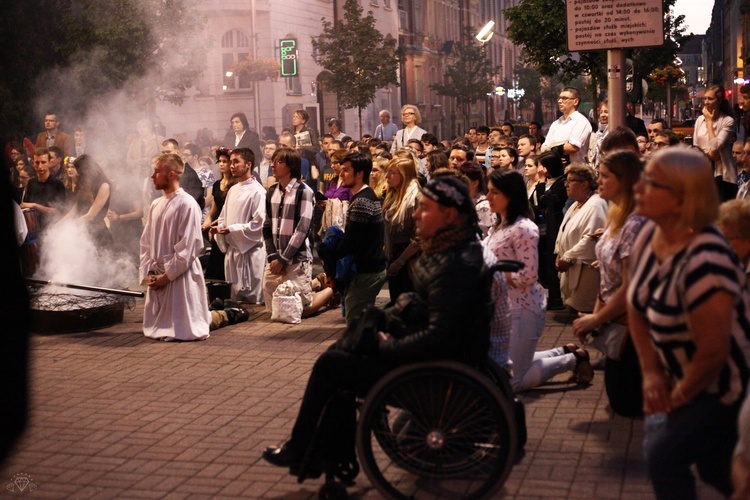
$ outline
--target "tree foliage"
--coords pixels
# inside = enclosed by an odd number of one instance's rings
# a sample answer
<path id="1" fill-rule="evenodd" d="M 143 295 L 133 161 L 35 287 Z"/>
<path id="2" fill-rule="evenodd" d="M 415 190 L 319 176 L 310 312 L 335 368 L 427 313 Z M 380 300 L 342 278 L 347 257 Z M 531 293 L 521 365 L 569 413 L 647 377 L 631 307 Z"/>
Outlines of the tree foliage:
<path id="1" fill-rule="evenodd" d="M 495 88 L 494 76 L 500 71 L 500 66 L 493 66 L 492 61 L 488 58 L 485 46 L 476 40 L 473 28 L 465 26 L 464 43 L 455 44 L 451 57 L 452 62 L 446 66 L 444 74 L 444 83 L 435 83 L 430 85 L 431 89 L 443 96 L 454 98 L 458 106 L 468 110 L 468 106 L 482 99 Z M 468 111 L 463 114 L 468 120 Z"/>
<path id="2" fill-rule="evenodd" d="M 403 60 L 402 52 L 397 46 L 397 41 L 392 38 L 386 39 L 382 33 L 376 29 L 374 16 L 370 11 L 363 18 L 363 9 L 357 0 L 346 0 L 344 7 L 344 18 L 333 23 L 322 18 L 322 34 L 311 41 L 318 54 L 317 63 L 327 71 L 320 78 L 325 89 L 338 95 L 339 104 L 347 109 L 358 108 L 361 128 L 361 110 L 369 105 L 374 99 L 376 91 L 391 85 L 398 86 L 398 69 Z"/>
<path id="3" fill-rule="evenodd" d="M 204 35 L 205 17 L 196 8 L 199 0 L 24 0 L 24 2 L 3 2 L 3 27 L 2 72 L 15 76 L 0 83 L 0 95 L 7 92 L 15 96 L 23 107 L 0 104 L 3 116 L 16 126 L 31 121 L 38 122 L 37 109 L 51 106 L 70 115 L 85 116 L 87 110 L 99 98 L 112 91 L 125 90 L 136 106 L 144 107 L 155 98 L 179 104 L 186 89 L 194 84 L 204 68 L 208 37 Z"/>
<path id="4" fill-rule="evenodd" d="M 506 9 L 505 14 L 508 21 L 508 36 L 514 43 L 524 46 L 524 61 L 545 76 L 556 76 L 566 84 L 582 74 L 591 78 L 592 90 L 606 83 L 606 50 L 572 53 L 567 49 L 565 2 L 558 0 L 521 0 L 517 6 Z M 633 60 L 635 73 L 641 75 L 648 75 L 654 68 L 672 62 L 679 48 L 679 44 L 685 41 L 683 24 L 684 16 L 673 17 L 669 10 L 676 0 L 664 0 L 664 30 L 667 38 L 663 46 L 631 49 L 625 55 Z"/>

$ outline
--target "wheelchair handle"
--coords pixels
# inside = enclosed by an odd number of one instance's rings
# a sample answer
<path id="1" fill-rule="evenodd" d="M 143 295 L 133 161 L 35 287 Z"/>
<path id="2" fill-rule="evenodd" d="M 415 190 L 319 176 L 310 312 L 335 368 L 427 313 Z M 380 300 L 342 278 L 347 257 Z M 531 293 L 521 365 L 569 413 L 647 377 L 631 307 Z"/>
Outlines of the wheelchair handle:
<path id="1" fill-rule="evenodd" d="M 500 260 L 493 264 L 489 269 L 491 273 L 499 272 L 516 272 L 523 268 L 524 268 L 524 264 L 521 262 L 513 260 Z"/>

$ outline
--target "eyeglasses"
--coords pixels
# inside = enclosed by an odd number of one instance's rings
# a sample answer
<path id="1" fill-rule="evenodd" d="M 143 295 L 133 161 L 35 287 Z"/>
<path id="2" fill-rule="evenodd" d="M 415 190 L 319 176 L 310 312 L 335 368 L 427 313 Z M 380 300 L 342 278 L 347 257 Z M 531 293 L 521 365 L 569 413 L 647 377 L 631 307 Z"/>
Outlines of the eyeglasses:
<path id="1" fill-rule="evenodd" d="M 647 185 L 651 189 L 661 189 L 666 190 L 674 194 L 677 194 L 677 190 L 674 188 L 665 184 L 659 183 L 655 181 L 650 177 L 645 174 L 641 174 L 640 181 Z"/>
<path id="2" fill-rule="evenodd" d="M 558 96 L 558 101 L 567 101 L 573 99 L 575 99 L 575 97 Z"/>
<path id="3" fill-rule="evenodd" d="M 414 115 L 417 113 L 411 112 L 404 112 L 403 111 L 402 116 L 412 115 Z"/>

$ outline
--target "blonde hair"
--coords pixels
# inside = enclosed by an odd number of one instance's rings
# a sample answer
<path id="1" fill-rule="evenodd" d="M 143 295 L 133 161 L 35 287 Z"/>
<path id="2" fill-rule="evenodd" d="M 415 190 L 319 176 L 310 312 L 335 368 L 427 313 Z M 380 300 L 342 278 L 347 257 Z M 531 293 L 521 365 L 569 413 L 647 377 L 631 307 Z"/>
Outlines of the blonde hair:
<path id="1" fill-rule="evenodd" d="M 156 158 L 157 163 L 165 163 L 170 169 L 170 170 L 175 172 L 179 178 L 184 172 L 184 163 L 182 159 L 179 155 L 175 154 L 162 154 Z"/>
<path id="2" fill-rule="evenodd" d="M 405 216 L 402 209 L 404 199 L 406 198 L 406 194 L 412 183 L 418 183 L 417 178 L 417 168 L 413 156 L 400 155 L 390 160 L 387 166 L 388 170 L 395 166 L 401 175 L 402 181 L 398 188 L 394 189 L 389 187 L 387 191 L 382 210 L 385 217 L 391 220 L 396 221 L 401 219 Z"/>
<path id="3" fill-rule="evenodd" d="M 385 196 L 387 189 L 386 176 L 387 166 L 390 160 L 379 156 L 374 158 L 373 159 L 373 171 L 377 169 L 380 174 L 378 178 L 377 184 L 370 186 L 379 198 L 383 198 Z M 369 178 L 372 179 L 372 176 Z"/>
<path id="4" fill-rule="evenodd" d="M 750 203 L 750 199 L 736 199 L 725 202 L 720 205 L 717 223 L 724 233 L 727 229 L 731 232 L 733 237 L 740 239 L 750 240 Z"/>
<path id="5" fill-rule="evenodd" d="M 602 165 L 620 180 L 621 188 L 620 194 L 621 198 L 619 204 L 611 203 L 608 216 L 609 235 L 612 237 L 617 234 L 624 224 L 626 219 L 633 211 L 635 207 L 634 186 L 639 180 L 643 169 L 643 165 L 638 155 L 628 150 L 620 150 L 606 155 L 601 159 L 600 166 L 600 172 Z"/>
<path id="6" fill-rule="evenodd" d="M 415 125 L 419 125 L 421 121 L 421 114 L 418 108 L 414 105 L 408 104 L 406 104 L 402 106 L 401 111 L 402 115 L 405 111 L 409 110 L 414 112 L 415 114 Z"/>
<path id="7" fill-rule="evenodd" d="M 677 223 L 678 228 L 699 231 L 713 224 L 718 217 L 719 205 L 719 199 L 717 190 L 713 177 L 713 171 L 711 163 L 705 154 L 683 145 L 676 145 L 662 150 L 652 156 L 648 164 L 662 171 L 668 177 L 670 186 L 682 197 L 682 210 L 680 218 Z"/>

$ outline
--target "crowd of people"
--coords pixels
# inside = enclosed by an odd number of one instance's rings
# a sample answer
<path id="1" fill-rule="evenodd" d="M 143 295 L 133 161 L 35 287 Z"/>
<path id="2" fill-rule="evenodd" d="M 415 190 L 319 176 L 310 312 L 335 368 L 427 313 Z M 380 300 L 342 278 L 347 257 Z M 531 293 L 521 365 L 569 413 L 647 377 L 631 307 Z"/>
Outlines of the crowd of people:
<path id="1" fill-rule="evenodd" d="M 403 105 L 399 129 L 385 109 L 374 133 L 355 139 L 345 135 L 337 118 L 328 122 L 329 132 L 319 135 L 301 108 L 278 137 L 265 130 L 262 138 L 250 129 L 244 113 L 233 114 L 224 142 L 213 147 L 168 140 L 143 119 L 125 154 L 129 176 L 109 171 L 57 127 L 57 116 L 48 114 L 33 152 L 19 142 L 6 148 L 16 200 L 29 229 L 23 266 L 27 275 L 34 273 L 43 228 L 61 218 L 79 218 L 100 247 L 128 249 L 140 270 L 140 281 L 148 286 L 143 331 L 152 338 L 187 340 L 207 339 L 212 321 L 205 293 L 205 279 L 231 282 L 230 308 L 260 303 L 273 313 L 273 296 L 283 283 L 298 294 L 305 317 L 340 305 L 348 333 L 376 323 L 376 340 L 366 353 L 338 343 L 316 362 L 291 439 L 281 446 L 267 449 L 263 456 L 272 464 L 298 469 L 327 397 L 340 388 L 363 393 L 390 368 L 419 360 L 453 358 L 476 366 L 487 362 L 491 300 L 479 284 L 485 262 L 508 259 L 524 264 L 517 272 L 504 272 L 510 334 L 504 365 L 515 391 L 526 391 L 568 371 L 572 382 L 588 386 L 596 373 L 589 351 L 601 351 L 606 390 L 613 412 L 627 416 L 646 415 L 650 424 L 646 453 L 651 478 L 659 498 L 695 498 L 695 483 L 689 468 L 694 464 L 702 478 L 727 495 L 732 494 L 731 463 L 737 491 L 750 492 L 750 443 L 746 426 L 737 428 L 738 416 L 748 414 L 747 384 L 750 373 L 750 134 L 743 142 L 720 85 L 707 87 L 702 112 L 688 146 L 659 119 L 631 128 L 639 120 L 629 114 L 628 126 L 610 127 L 606 100 L 599 106 L 596 125 L 578 110 L 582 99 L 578 89 L 563 87 L 557 100 L 561 116 L 546 129 L 534 122 L 525 130 L 511 123 L 472 128 L 462 137 L 447 142 L 422 129 L 419 107 Z M 549 310 L 574 313 L 572 342 L 549 350 L 536 350 Z M 387 282 L 390 301 L 384 310 L 373 308 L 377 295 Z M 750 86 L 742 87 L 740 108 L 750 113 Z M 312 277 L 315 257 L 321 260 L 326 273 Z"/>

